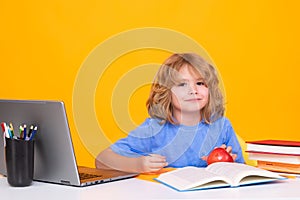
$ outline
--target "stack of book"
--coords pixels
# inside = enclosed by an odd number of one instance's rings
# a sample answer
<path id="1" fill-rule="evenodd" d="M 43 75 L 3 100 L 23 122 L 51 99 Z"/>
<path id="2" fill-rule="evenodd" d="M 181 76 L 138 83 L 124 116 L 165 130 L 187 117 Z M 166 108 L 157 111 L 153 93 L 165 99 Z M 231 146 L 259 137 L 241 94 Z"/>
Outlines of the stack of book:
<path id="1" fill-rule="evenodd" d="M 257 160 L 257 167 L 268 170 L 273 171 L 279 172 L 288 173 L 300 174 L 300 142 L 296 141 L 276 140 L 261 140 L 257 141 L 246 141 L 247 147 L 246 151 L 249 155 L 249 160 Z"/>

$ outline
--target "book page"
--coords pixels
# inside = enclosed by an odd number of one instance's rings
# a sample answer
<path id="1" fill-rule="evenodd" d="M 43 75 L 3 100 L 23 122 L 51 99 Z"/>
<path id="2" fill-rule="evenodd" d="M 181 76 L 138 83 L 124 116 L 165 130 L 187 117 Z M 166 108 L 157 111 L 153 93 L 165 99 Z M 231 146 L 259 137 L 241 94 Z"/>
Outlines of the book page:
<path id="1" fill-rule="evenodd" d="M 249 184 L 263 182 L 283 178 L 276 173 L 275 173 L 265 170 L 260 169 L 255 167 L 244 164 L 237 163 L 221 162 L 217 162 L 219 163 L 214 163 L 210 165 L 206 168 L 206 170 L 217 174 L 221 176 L 227 177 L 230 181 L 229 183 L 233 186 L 238 186 L 244 184 Z"/>
<path id="2" fill-rule="evenodd" d="M 227 186 L 230 185 L 225 181 L 229 181 L 227 179 L 209 172 L 204 168 L 190 167 L 184 167 L 186 168 L 181 168 L 173 171 L 162 174 L 156 179 L 160 181 L 179 190 L 187 190 L 192 188 L 194 189 L 203 187 L 203 188 Z M 205 186 L 206 183 L 211 183 L 206 185 Z"/>
<path id="3" fill-rule="evenodd" d="M 299 146 L 295 147 L 296 146 L 280 146 L 272 145 L 256 144 L 248 143 L 247 146 L 247 151 L 265 152 L 274 153 L 291 154 L 295 154 L 299 155 L 300 154 L 300 150 Z"/>

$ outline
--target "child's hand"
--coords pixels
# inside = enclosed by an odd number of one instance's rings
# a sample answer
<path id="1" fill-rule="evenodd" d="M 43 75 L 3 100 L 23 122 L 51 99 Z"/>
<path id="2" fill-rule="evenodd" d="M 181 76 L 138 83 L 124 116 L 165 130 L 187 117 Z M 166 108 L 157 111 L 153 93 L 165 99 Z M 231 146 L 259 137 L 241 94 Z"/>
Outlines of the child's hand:
<path id="1" fill-rule="evenodd" d="M 232 157 L 234 161 L 236 160 L 237 156 L 236 154 L 232 154 L 232 147 L 230 146 L 226 147 L 226 145 L 224 144 L 220 146 L 222 147 L 220 148 L 224 148 Z"/>
<path id="2" fill-rule="evenodd" d="M 234 161 L 236 160 L 237 156 L 236 154 L 232 154 L 231 151 L 232 153 L 232 147 L 230 146 L 226 147 L 225 143 L 224 145 L 223 143 L 220 147 L 220 148 L 224 148 L 232 157 Z M 204 156 L 200 159 L 207 161 L 207 157 L 209 156 Z M 216 146 L 215 148 L 217 148 Z"/>
<path id="3" fill-rule="evenodd" d="M 165 157 L 157 154 L 151 154 L 148 156 L 143 156 L 139 157 L 137 165 L 137 167 L 141 173 L 152 173 L 156 172 L 160 170 L 164 167 L 168 165 L 168 164 Z"/>

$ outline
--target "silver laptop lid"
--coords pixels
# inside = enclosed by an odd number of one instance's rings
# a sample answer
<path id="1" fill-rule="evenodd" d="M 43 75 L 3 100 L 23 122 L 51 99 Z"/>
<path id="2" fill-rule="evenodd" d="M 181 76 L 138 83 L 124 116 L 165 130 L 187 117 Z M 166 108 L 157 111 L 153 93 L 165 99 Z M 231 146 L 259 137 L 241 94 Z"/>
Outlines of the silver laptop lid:
<path id="1" fill-rule="evenodd" d="M 27 124 L 27 126 L 34 124 L 38 126 L 38 131 L 35 137 L 35 147 L 34 180 L 63 184 L 80 185 L 79 177 L 69 129 L 65 110 L 64 103 L 59 101 L 44 101 L 22 100 L 0 100 L 0 122 L 13 123 L 16 132 L 21 124 Z M 6 175 L 6 170 L 4 152 L 3 138 L 1 135 L 0 140 L 0 173 Z"/>

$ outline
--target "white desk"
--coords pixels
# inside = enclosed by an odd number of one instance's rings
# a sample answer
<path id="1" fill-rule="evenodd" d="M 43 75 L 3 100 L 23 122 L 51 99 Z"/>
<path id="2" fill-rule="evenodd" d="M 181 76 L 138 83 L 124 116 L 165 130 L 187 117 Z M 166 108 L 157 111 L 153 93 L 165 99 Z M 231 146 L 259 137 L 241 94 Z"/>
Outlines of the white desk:
<path id="1" fill-rule="evenodd" d="M 30 186 L 21 188 L 8 186 L 6 178 L 0 178 L 0 199 L 19 200 L 38 200 L 69 199 L 76 200 L 123 199 L 121 200 L 128 199 L 265 199 L 280 199 L 284 200 L 293 199 L 300 199 L 300 179 L 291 179 L 269 184 L 256 185 L 234 188 L 227 188 L 206 190 L 187 192 L 178 192 L 167 187 L 161 184 L 142 180 L 134 178 L 125 180 L 80 188 L 60 185 L 35 182 Z"/>

